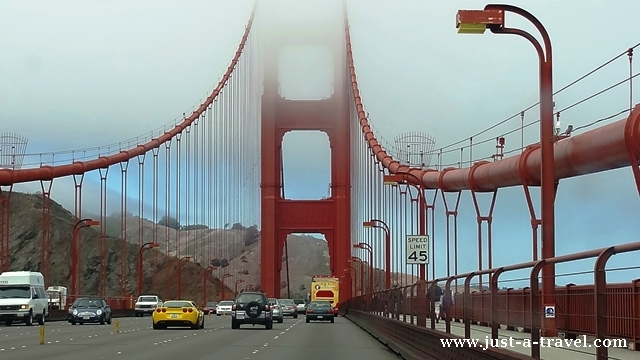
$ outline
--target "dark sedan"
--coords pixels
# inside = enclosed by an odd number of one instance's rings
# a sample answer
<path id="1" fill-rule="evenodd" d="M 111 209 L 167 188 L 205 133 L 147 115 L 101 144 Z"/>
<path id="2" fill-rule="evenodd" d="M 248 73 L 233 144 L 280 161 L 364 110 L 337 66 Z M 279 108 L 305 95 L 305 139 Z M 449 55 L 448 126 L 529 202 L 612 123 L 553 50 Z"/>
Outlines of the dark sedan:
<path id="1" fill-rule="evenodd" d="M 329 321 L 334 324 L 334 311 L 329 301 L 312 301 L 308 303 L 306 313 L 306 321 L 308 324 L 311 320 L 318 321 Z"/>
<path id="2" fill-rule="evenodd" d="M 69 311 L 68 322 L 73 325 L 77 324 L 90 323 L 111 324 L 112 316 L 111 309 L 104 299 L 100 298 L 79 298 L 70 306 Z"/>

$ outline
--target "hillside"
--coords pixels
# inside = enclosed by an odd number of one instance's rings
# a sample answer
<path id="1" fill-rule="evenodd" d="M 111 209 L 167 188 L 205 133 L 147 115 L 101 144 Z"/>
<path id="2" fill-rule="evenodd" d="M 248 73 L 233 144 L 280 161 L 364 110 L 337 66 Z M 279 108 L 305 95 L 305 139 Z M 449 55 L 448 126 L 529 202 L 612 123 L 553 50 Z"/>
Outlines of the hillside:
<path id="1" fill-rule="evenodd" d="M 40 271 L 42 236 L 42 195 L 26 194 L 13 192 L 11 196 L 10 221 L 10 270 Z M 51 254 L 50 277 L 47 281 L 50 285 L 61 285 L 69 287 L 71 235 L 75 219 L 71 213 L 55 202 L 51 200 L 50 223 Z M 81 294 L 92 295 L 98 293 L 99 279 L 99 229 L 87 228 L 82 230 L 81 263 Z M 107 272 L 106 296 L 120 296 L 120 241 L 113 237 L 106 237 L 107 249 L 106 274 Z M 158 272 L 155 278 L 156 285 L 166 284 L 160 295 L 166 298 L 175 297 L 177 284 L 174 279 L 177 261 L 158 253 L 157 263 Z M 183 266 L 183 297 L 187 297 L 200 301 L 203 275 L 203 269 L 196 264 L 190 263 Z M 128 294 L 137 295 L 137 272 L 138 246 L 128 243 L 126 261 L 128 272 L 126 288 Z M 152 265 L 153 252 L 149 249 L 144 256 L 145 292 L 153 292 Z M 211 275 L 208 279 L 210 297 L 217 298 L 220 291 L 220 282 Z M 145 241 L 150 240 L 145 235 Z"/>

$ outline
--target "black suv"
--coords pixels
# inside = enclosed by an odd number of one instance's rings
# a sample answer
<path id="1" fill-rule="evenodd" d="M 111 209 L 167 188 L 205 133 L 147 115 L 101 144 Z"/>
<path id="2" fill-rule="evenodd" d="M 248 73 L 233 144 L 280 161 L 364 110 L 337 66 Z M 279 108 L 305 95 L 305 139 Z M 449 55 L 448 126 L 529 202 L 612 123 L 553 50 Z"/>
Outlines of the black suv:
<path id="1" fill-rule="evenodd" d="M 256 324 L 264 325 L 267 330 L 272 329 L 272 314 L 267 297 L 263 292 L 243 292 L 238 295 L 232 308 L 232 314 L 231 325 L 232 329 L 239 329 L 240 325 L 245 324 L 257 325 Z"/>

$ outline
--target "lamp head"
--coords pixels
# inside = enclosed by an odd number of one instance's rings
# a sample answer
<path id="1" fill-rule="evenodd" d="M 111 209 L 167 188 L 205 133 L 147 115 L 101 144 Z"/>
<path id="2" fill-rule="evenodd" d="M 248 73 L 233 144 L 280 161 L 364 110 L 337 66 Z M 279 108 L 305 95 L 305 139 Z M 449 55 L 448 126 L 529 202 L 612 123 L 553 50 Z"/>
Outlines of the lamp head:
<path id="1" fill-rule="evenodd" d="M 373 227 L 375 226 L 375 222 L 373 221 L 367 221 L 363 222 L 363 227 L 368 228 Z"/>
<path id="2" fill-rule="evenodd" d="M 150 245 L 149 243 L 149 248 L 159 248 L 160 246 L 160 244 L 156 243 L 151 243 Z"/>
<path id="3" fill-rule="evenodd" d="M 400 183 L 404 182 L 404 178 L 402 175 L 396 174 L 392 174 L 390 175 L 384 175 L 383 178 L 383 184 L 386 185 L 396 185 Z"/>
<path id="4" fill-rule="evenodd" d="M 456 17 L 456 26 L 459 34 L 483 34 L 488 27 L 502 27 L 504 24 L 504 11 L 499 9 L 492 9 L 490 10 L 458 10 Z"/>
<path id="5" fill-rule="evenodd" d="M 86 220 L 85 223 L 88 226 L 98 226 L 100 225 L 100 221 L 94 220 L 88 219 L 90 220 Z"/>

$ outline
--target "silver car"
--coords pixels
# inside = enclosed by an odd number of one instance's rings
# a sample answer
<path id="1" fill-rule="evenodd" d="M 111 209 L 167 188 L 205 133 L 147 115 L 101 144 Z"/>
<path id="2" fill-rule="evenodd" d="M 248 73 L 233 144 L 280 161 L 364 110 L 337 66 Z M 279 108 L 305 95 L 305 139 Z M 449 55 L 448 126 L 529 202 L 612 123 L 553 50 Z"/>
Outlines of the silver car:
<path id="1" fill-rule="evenodd" d="M 279 323 L 283 323 L 283 318 L 284 320 L 283 314 L 281 310 L 281 307 L 277 299 L 273 298 L 269 298 L 268 300 L 271 308 L 273 321 L 277 321 Z"/>
<path id="2" fill-rule="evenodd" d="M 280 308 L 283 316 L 291 316 L 294 318 L 298 318 L 298 314 L 297 307 L 296 303 L 291 299 L 278 299 L 279 305 L 280 303 Z"/>
<path id="3" fill-rule="evenodd" d="M 304 300 L 300 299 L 294 299 L 294 303 L 295 302 L 297 306 L 297 310 L 298 314 L 305 314 L 307 306 Z"/>

